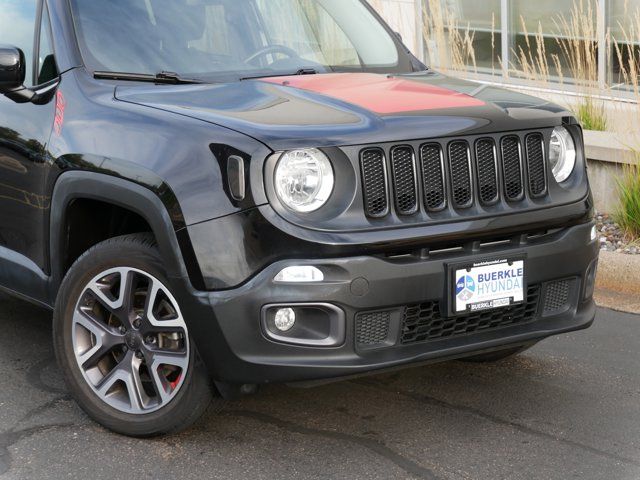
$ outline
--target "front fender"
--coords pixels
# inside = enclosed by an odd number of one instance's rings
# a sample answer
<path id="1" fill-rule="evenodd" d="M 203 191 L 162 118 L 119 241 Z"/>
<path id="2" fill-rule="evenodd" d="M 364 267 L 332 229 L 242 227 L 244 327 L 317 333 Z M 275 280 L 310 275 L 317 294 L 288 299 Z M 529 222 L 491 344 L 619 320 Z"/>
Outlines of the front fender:
<path id="1" fill-rule="evenodd" d="M 50 233 L 51 281 L 50 295 L 53 304 L 64 275 L 64 253 L 67 240 L 64 227 L 69 206 L 72 201 L 79 198 L 103 201 L 132 211 L 144 218 L 150 226 L 154 234 L 169 277 L 174 278 L 188 279 L 192 286 L 197 287 L 202 276 L 195 262 L 184 261 L 194 257 L 191 245 L 185 230 L 180 231 L 182 216 L 176 214 L 180 207 L 176 204 L 166 205 L 156 193 L 143 186 L 121 178 L 95 172 L 77 171 L 64 172 L 58 179 L 54 187 L 51 206 Z M 166 196 L 175 199 L 173 195 Z"/>

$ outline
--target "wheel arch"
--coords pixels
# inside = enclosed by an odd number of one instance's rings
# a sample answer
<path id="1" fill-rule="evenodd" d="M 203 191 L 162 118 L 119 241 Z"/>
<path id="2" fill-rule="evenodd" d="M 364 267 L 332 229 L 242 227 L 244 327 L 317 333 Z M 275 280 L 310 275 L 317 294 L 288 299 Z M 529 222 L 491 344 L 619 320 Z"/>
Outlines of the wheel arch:
<path id="1" fill-rule="evenodd" d="M 82 171 L 71 171 L 61 174 L 55 184 L 51 201 L 49 252 L 51 275 L 50 296 L 53 305 L 66 271 L 66 249 L 69 243 L 67 230 L 69 210 L 74 200 L 93 200 L 109 204 L 130 211 L 145 220 L 154 235 L 160 252 L 164 260 L 168 277 L 188 279 L 196 289 L 203 281 L 181 214 L 174 195 L 166 195 L 174 203 L 167 206 L 160 196 L 148 188 L 129 180 L 101 173 Z"/>

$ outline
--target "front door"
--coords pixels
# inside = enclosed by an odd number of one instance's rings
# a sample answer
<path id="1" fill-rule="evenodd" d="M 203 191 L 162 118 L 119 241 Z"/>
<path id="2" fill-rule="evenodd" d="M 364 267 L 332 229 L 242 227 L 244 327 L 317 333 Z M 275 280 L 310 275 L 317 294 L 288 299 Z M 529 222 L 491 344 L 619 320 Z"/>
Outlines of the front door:
<path id="1" fill-rule="evenodd" d="M 18 104 L 0 94 L 0 287 L 13 288 L 6 283 L 18 275 L 13 269 L 44 270 L 46 254 L 45 242 L 48 237 L 44 231 L 50 208 L 50 198 L 45 191 L 45 181 L 48 165 L 45 153 L 54 122 L 56 105 L 55 94 L 42 104 L 25 103 Z M 18 47 L 24 52 L 27 64 L 27 74 L 25 82 L 27 86 L 45 87 L 55 81 L 58 74 L 53 53 L 51 31 L 48 12 L 43 0 L 0 0 L 0 44 Z"/>

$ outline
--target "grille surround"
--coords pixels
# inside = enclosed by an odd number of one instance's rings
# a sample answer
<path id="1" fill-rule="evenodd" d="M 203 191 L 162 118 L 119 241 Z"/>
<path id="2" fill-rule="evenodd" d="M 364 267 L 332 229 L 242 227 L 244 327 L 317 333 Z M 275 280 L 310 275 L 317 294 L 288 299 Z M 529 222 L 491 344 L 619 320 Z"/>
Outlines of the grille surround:
<path id="1" fill-rule="evenodd" d="M 370 148 L 362 150 L 360 157 L 360 168 L 363 181 L 364 208 L 367 216 L 374 218 L 381 218 L 386 216 L 389 212 L 389 202 L 387 178 L 388 178 L 385 156 L 383 150 L 379 148 Z"/>
<path id="2" fill-rule="evenodd" d="M 392 148 L 390 154 L 391 162 L 392 178 L 394 193 L 394 200 L 397 212 L 401 215 L 411 215 L 417 212 L 419 207 L 418 200 L 418 194 L 417 173 L 415 155 L 412 147 L 407 145 L 400 145 Z"/>
<path id="3" fill-rule="evenodd" d="M 420 156 L 422 177 L 423 197 L 423 201 L 426 209 L 430 212 L 438 212 L 444 210 L 447 206 L 446 183 L 446 179 L 444 155 L 441 145 L 437 143 L 427 143 L 420 146 Z"/>
<path id="4" fill-rule="evenodd" d="M 460 209 L 465 209 L 473 206 L 474 194 L 470 148 L 467 141 L 463 140 L 457 140 L 449 143 L 448 150 L 452 202 L 454 207 Z"/>
<path id="5" fill-rule="evenodd" d="M 497 150 L 495 142 L 492 138 L 483 138 L 476 141 L 475 149 L 476 155 L 476 164 L 478 188 L 478 193 L 481 203 L 486 206 L 493 205 L 499 201 L 500 195 L 498 171 L 498 165 Z"/>
<path id="6" fill-rule="evenodd" d="M 514 202 L 521 201 L 524 197 L 524 185 L 522 145 L 519 137 L 515 135 L 509 135 L 501 138 L 501 149 L 503 173 L 503 185 L 505 198 L 509 201 Z"/>
<path id="7" fill-rule="evenodd" d="M 532 198 L 539 198 L 546 195 L 548 190 L 547 167 L 547 161 L 545 151 L 544 138 L 542 134 L 538 133 L 530 133 L 525 138 L 529 193 Z"/>

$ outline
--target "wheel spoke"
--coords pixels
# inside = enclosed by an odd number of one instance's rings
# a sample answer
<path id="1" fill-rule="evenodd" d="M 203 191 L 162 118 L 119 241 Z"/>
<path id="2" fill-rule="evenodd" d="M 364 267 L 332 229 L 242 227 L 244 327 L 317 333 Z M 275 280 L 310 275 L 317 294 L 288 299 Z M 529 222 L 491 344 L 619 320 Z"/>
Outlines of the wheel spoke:
<path id="1" fill-rule="evenodd" d="M 180 314 L 178 313 L 175 319 L 163 320 L 156 318 L 154 310 L 159 293 L 164 292 L 161 284 L 153 279 L 149 286 L 148 295 L 145 306 L 145 315 L 150 324 L 154 327 L 167 328 L 169 329 L 174 328 L 184 328 L 184 322 Z M 173 309 L 177 312 L 179 312 L 179 310 L 172 300 L 169 300 Z"/>
<path id="2" fill-rule="evenodd" d="M 88 289 L 112 312 L 121 308 L 124 300 L 123 291 L 125 287 L 124 277 L 125 272 L 121 269 L 117 269 L 110 272 L 106 272 L 102 277 L 96 279 L 88 285 Z M 109 297 L 105 292 L 109 286 L 101 282 L 103 279 L 116 274 L 120 280 L 118 295 L 115 299 Z"/>
<path id="3" fill-rule="evenodd" d="M 128 374 L 125 383 L 127 387 L 132 408 L 139 411 L 144 409 L 144 398 L 146 397 L 140 375 L 140 369 L 141 361 L 131 354 Z"/>
<path id="4" fill-rule="evenodd" d="M 184 376 L 188 366 L 188 355 L 185 353 L 173 353 L 156 351 L 152 353 L 152 360 L 149 369 L 152 376 L 155 390 L 160 396 L 163 403 L 167 402 L 171 396 L 173 388 L 169 381 L 164 377 L 159 374 L 160 367 L 164 365 L 167 366 L 177 367 L 180 371 L 179 375 Z"/>
<path id="5" fill-rule="evenodd" d="M 85 370 L 95 367 L 101 359 L 117 345 L 123 343 L 122 336 L 115 333 L 105 324 L 91 317 L 88 311 L 81 307 L 75 310 L 73 321 L 75 325 L 79 325 L 91 333 L 95 342 L 91 348 L 82 353 L 77 352 L 79 365 Z M 74 329 L 74 337 L 77 334 Z"/>

